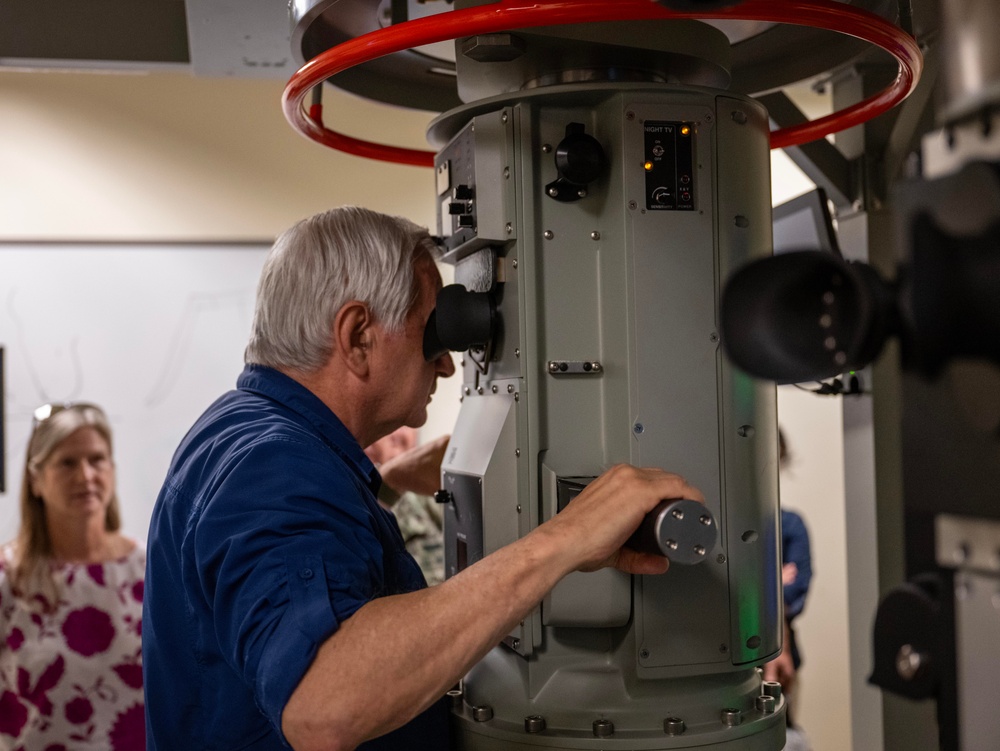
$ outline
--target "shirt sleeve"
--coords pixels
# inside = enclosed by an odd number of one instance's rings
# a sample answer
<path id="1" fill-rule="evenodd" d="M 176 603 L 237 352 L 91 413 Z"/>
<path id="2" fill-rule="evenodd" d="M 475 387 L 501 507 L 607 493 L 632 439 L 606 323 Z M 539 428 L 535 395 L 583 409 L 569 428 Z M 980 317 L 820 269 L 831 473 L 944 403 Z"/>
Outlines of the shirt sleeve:
<path id="1" fill-rule="evenodd" d="M 802 517 L 793 512 L 782 510 L 783 563 L 795 563 L 797 570 L 795 581 L 783 587 L 786 618 L 790 621 L 800 614 L 804 607 L 812 576 L 810 544 L 808 532 Z"/>
<path id="2" fill-rule="evenodd" d="M 193 548 L 198 580 L 213 613 L 215 635 L 222 657 L 250 688 L 258 705 L 280 734 L 283 708 L 310 665 L 320 645 L 352 614 L 379 593 L 384 577 L 382 548 L 367 491 L 329 448 L 281 436 L 259 441 L 236 457 L 209 492 L 195 523 Z"/>

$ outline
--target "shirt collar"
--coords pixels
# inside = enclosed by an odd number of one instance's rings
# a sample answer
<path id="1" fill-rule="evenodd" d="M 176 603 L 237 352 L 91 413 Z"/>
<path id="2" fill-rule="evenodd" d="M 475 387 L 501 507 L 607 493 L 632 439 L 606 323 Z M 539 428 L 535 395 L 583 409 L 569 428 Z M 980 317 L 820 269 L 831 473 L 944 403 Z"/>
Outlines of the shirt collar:
<path id="1" fill-rule="evenodd" d="M 310 390 L 292 378 L 271 367 L 257 364 L 248 364 L 237 380 L 237 389 L 257 394 L 277 402 L 301 416 L 323 437 L 324 441 L 360 475 L 367 479 L 373 493 L 377 494 L 381 481 L 381 476 L 354 436 L 331 409 Z"/>

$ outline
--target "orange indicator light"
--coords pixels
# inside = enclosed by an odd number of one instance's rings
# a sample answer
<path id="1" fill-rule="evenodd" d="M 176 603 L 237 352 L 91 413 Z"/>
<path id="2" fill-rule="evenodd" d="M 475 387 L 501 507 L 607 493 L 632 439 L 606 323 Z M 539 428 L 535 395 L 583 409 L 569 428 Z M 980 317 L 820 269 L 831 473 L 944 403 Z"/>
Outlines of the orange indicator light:
<path id="1" fill-rule="evenodd" d="M 647 160 L 644 164 L 644 168 L 647 172 L 652 170 L 654 166 L 652 162 Z"/>
<path id="2" fill-rule="evenodd" d="M 682 126 L 680 131 L 682 136 L 686 136 L 690 135 L 691 130 L 690 126 L 686 125 L 685 125 L 683 126 Z"/>

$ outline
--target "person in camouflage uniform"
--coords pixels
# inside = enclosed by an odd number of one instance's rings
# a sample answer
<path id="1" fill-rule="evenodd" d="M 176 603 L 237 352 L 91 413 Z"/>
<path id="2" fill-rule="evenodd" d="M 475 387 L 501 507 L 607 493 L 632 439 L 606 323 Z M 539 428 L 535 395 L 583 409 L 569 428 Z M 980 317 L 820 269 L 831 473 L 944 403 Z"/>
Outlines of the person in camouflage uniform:
<path id="1" fill-rule="evenodd" d="M 407 550 L 414 558 L 420 567 L 429 586 L 441 583 L 444 579 L 443 509 L 432 496 L 408 490 L 400 493 L 390 485 L 391 478 L 383 481 L 378 500 L 391 510 L 397 521 Z M 405 452 L 415 448 L 417 440 L 417 432 L 413 428 L 402 427 L 368 447 L 364 453 L 379 467 Z M 445 446 L 447 437 L 435 441 L 432 445 Z"/>
<path id="2" fill-rule="evenodd" d="M 429 586 L 442 583 L 444 576 L 443 506 L 435 502 L 433 497 L 405 491 L 390 508 L 398 523 L 407 549 L 419 565 Z"/>

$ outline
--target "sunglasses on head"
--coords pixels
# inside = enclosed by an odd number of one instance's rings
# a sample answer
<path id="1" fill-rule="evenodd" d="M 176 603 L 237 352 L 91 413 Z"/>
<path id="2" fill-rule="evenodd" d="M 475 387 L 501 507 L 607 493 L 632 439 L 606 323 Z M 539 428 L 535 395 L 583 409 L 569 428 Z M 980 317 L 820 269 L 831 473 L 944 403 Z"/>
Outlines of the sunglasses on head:
<path id="1" fill-rule="evenodd" d="M 63 411 L 74 408 L 88 408 L 99 409 L 96 405 L 86 402 L 66 402 L 62 403 L 50 403 L 44 404 L 35 409 L 33 413 L 33 427 L 36 427 L 49 418 Z"/>

